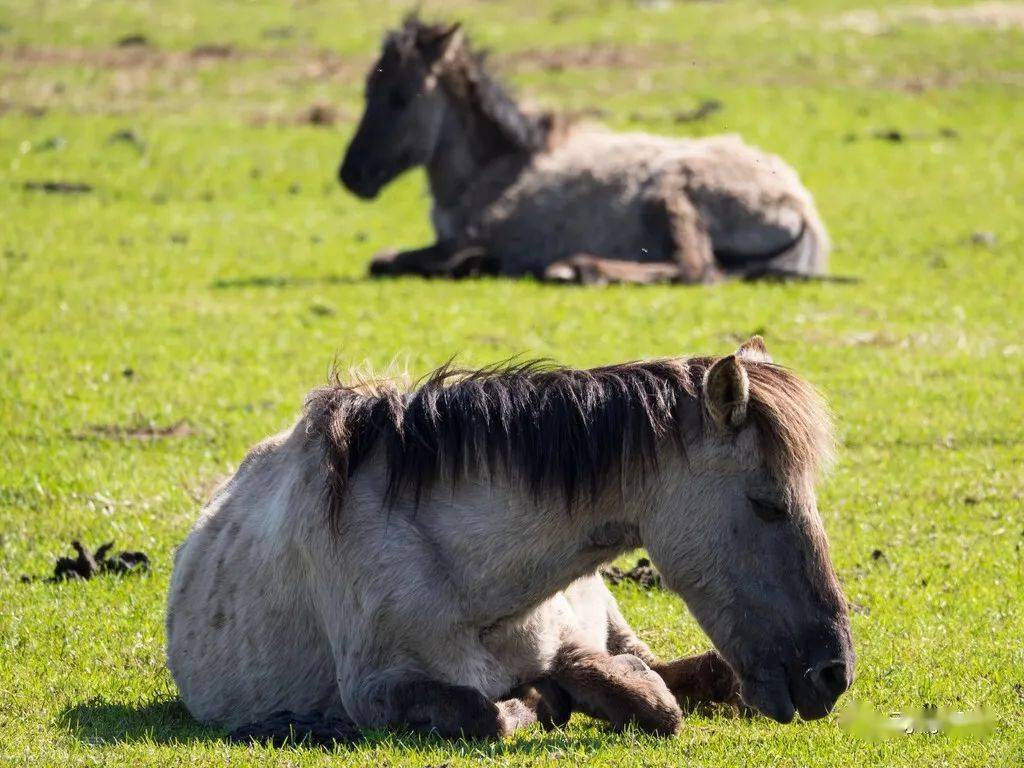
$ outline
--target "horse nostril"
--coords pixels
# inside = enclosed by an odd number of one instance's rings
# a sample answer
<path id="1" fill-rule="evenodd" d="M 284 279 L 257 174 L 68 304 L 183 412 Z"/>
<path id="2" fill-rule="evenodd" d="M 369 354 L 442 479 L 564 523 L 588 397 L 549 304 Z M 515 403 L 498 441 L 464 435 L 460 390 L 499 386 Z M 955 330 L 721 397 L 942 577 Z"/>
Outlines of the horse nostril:
<path id="1" fill-rule="evenodd" d="M 848 689 L 852 681 L 849 668 L 843 660 L 830 660 L 819 664 L 811 670 L 811 678 L 817 686 L 836 698 Z"/>

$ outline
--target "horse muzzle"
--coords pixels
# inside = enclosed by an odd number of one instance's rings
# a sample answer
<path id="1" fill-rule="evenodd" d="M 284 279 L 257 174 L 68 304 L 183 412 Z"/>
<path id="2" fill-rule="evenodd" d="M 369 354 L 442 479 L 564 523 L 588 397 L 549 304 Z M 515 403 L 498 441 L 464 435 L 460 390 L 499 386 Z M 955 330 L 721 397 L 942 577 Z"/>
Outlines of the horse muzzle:
<path id="1" fill-rule="evenodd" d="M 364 165 L 352 163 L 347 156 L 339 168 L 338 175 L 339 181 L 343 186 L 361 199 L 370 200 L 375 198 L 379 193 L 382 186 L 378 181 L 380 174 L 374 173 Z"/>
<path id="2" fill-rule="evenodd" d="M 798 667 L 791 673 L 790 690 L 792 700 L 802 719 L 807 720 L 819 719 L 830 713 L 839 697 L 852 685 L 854 675 L 852 653 L 833 657 L 822 658 L 800 671 Z"/>
<path id="3" fill-rule="evenodd" d="M 805 645 L 806 651 L 791 659 L 780 658 L 779 654 L 765 654 L 760 661 L 739 672 L 741 697 L 745 703 L 778 722 L 789 723 L 797 713 L 805 720 L 819 719 L 829 714 L 839 698 L 853 683 L 855 658 L 848 631 L 835 632 L 822 643 L 822 634 L 819 630 L 811 633 L 816 642 Z"/>

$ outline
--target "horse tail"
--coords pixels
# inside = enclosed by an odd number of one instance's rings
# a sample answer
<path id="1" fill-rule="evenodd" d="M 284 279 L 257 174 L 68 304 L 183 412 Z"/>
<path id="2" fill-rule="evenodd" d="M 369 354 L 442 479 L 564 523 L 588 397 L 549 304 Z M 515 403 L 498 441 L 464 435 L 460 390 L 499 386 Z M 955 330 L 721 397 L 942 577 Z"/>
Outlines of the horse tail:
<path id="1" fill-rule="evenodd" d="M 835 276 L 826 274 L 831 246 L 830 238 L 813 204 L 802 204 L 801 209 L 802 216 L 800 230 L 792 241 L 775 252 L 763 255 L 756 260 L 749 261 L 739 272 L 738 276 L 745 281 L 787 281 L 791 280 L 820 282 L 851 283 L 859 282 L 859 278 L 848 276 Z"/>
<path id="2" fill-rule="evenodd" d="M 360 738 L 360 731 L 352 720 L 345 717 L 333 717 L 318 713 L 301 715 L 288 711 L 279 711 L 260 721 L 247 724 L 234 729 L 226 737 L 228 741 L 236 743 L 252 743 L 272 744 L 278 747 L 291 744 L 301 744 L 314 745 L 330 748 L 336 744 L 352 743 Z"/>

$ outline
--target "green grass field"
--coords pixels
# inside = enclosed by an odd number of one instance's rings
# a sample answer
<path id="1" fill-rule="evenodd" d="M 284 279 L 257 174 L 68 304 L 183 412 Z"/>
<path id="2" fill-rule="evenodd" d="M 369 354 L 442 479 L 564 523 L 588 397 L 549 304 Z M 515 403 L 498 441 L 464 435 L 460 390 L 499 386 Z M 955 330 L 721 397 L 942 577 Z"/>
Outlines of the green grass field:
<path id="1" fill-rule="evenodd" d="M 684 135 L 734 131 L 793 162 L 812 189 L 835 240 L 833 272 L 862 277 L 860 284 L 573 289 L 497 279 L 457 283 L 364 279 L 367 258 L 380 247 L 424 245 L 429 236 L 423 178 L 406 177 L 371 204 L 357 202 L 335 183 L 335 168 L 359 112 L 361 83 L 384 28 L 397 22 L 409 3 L 356 1 L 0 0 L 0 765 L 465 765 L 482 759 L 502 764 L 1008 766 L 1024 761 L 1024 338 L 1024 31 L 1020 4 L 906 6 L 880 2 L 664 2 L 538 0 L 529 4 L 430 1 L 429 14 L 464 18 L 473 38 L 494 49 L 494 65 L 534 102 L 573 110 L 600 109 L 612 126 Z M 728 352 L 753 331 L 764 334 L 777 360 L 800 370 L 826 393 L 837 416 L 842 453 L 820 496 L 837 568 L 851 601 L 859 666 L 851 697 L 886 713 L 930 705 L 993 712 L 996 731 L 984 741 L 917 733 L 877 743 L 858 741 L 831 718 L 786 726 L 710 713 L 692 716 L 674 740 L 609 733 L 579 714 L 564 732 L 527 731 L 502 744 L 454 742 L 379 733 L 337 752 L 226 746 L 219 731 L 192 723 L 164 666 L 163 615 L 173 547 L 185 536 L 207 491 L 257 440 L 291 423 L 307 390 L 323 382 L 332 363 L 401 364 L 421 374 L 456 354 L 469 365 L 523 353 L 583 366 L 646 356 Z M 45 575 L 73 537 L 147 550 L 154 560 L 151 576 L 58 585 L 19 582 L 22 574 Z M 677 598 L 625 585 L 616 594 L 643 637 L 663 655 L 702 651 L 708 644 Z M 678 123 L 673 115 L 712 97 L 725 107 L 700 123 Z M 87 194 L 49 194 L 25 185 L 46 180 L 90 184 Z M 317 103 L 336 109 L 335 125 L 312 125 L 302 117 Z M 145 35 L 147 48 L 118 48 L 119 38 Z M 204 56 L 191 51 L 197 45 L 231 46 Z M 903 142 L 875 138 L 878 131 L 900 131 Z M 175 425 L 174 435 L 145 437 Z"/>

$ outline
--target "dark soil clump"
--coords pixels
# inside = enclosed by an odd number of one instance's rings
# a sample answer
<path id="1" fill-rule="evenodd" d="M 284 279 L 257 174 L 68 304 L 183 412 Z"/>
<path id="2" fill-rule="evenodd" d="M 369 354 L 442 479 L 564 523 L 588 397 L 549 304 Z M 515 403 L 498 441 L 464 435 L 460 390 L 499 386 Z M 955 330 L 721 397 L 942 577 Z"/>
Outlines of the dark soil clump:
<path id="1" fill-rule="evenodd" d="M 334 107 L 324 104 L 313 104 L 298 116 L 298 123 L 319 126 L 333 126 L 339 122 L 339 116 L 338 112 Z"/>
<path id="2" fill-rule="evenodd" d="M 139 33 L 131 33 L 123 36 L 116 41 L 116 46 L 120 48 L 145 47 L 150 45 L 150 40 L 146 35 Z"/>
<path id="3" fill-rule="evenodd" d="M 113 546 L 113 542 L 104 543 L 94 552 L 76 540 L 70 543 L 77 553 L 76 557 L 58 557 L 55 563 L 53 576 L 44 580 L 49 583 L 81 579 L 87 580 L 97 575 L 110 573 L 118 575 L 124 575 L 149 572 L 149 557 L 142 551 L 122 551 L 111 557 L 106 557 Z M 23 576 L 21 581 L 27 583 L 33 581 L 31 577 Z"/>
<path id="4" fill-rule="evenodd" d="M 180 420 L 171 424 L 163 426 L 148 422 L 131 425 L 108 424 L 92 425 L 89 429 L 89 434 L 109 438 L 143 440 L 154 440 L 162 438 L 176 438 L 189 437 L 196 432 L 186 420 Z M 75 435 L 80 439 L 85 435 Z"/>
<path id="5" fill-rule="evenodd" d="M 673 120 L 677 123 L 682 123 L 695 122 L 703 120 L 709 116 L 723 109 L 724 106 L 722 102 L 716 99 L 705 99 L 697 108 L 690 110 L 681 110 L 674 113 Z"/>
<path id="6" fill-rule="evenodd" d="M 49 194 L 84 194 L 92 191 L 92 186 L 85 183 L 57 181 L 29 181 L 24 184 L 24 189 L 28 191 L 40 191 Z"/>
<path id="7" fill-rule="evenodd" d="M 234 49 L 232 45 L 215 43 L 208 43 L 195 46 L 190 52 L 190 56 L 194 59 L 223 59 L 230 58 L 234 53 Z"/>
<path id="8" fill-rule="evenodd" d="M 647 558 L 640 558 L 633 568 L 625 571 L 615 566 L 602 569 L 600 574 L 611 584 L 616 585 L 625 581 L 631 581 L 646 589 L 661 588 L 661 578 L 660 574 Z"/>

